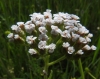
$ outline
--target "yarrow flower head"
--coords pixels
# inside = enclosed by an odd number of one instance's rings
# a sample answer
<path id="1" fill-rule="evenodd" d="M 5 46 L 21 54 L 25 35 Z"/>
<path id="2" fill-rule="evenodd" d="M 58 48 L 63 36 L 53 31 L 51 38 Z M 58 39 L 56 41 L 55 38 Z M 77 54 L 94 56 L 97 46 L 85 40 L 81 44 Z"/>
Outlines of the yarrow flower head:
<path id="1" fill-rule="evenodd" d="M 88 32 L 90 31 L 84 26 L 80 23 L 79 19 L 80 19 L 77 15 L 73 14 L 63 13 L 65 12 L 59 12 L 55 14 L 53 14 L 52 15 L 51 10 L 47 9 L 43 14 L 41 13 L 36 13 L 30 14 L 30 20 L 29 20 L 26 22 L 17 22 L 17 24 L 11 26 L 11 30 L 14 32 L 8 34 L 7 38 L 11 41 L 14 40 L 22 39 L 26 40 L 27 44 L 29 44 L 29 48 L 30 47 L 28 52 L 32 55 L 39 53 L 42 51 L 46 51 L 45 54 L 56 52 L 60 54 L 63 54 L 59 52 L 65 51 L 64 52 L 64 54 L 68 54 L 73 56 L 80 55 L 84 55 L 88 51 L 96 50 L 96 46 L 92 45 L 90 47 L 89 43 L 91 42 L 91 38 L 93 37 L 93 34 Z"/>

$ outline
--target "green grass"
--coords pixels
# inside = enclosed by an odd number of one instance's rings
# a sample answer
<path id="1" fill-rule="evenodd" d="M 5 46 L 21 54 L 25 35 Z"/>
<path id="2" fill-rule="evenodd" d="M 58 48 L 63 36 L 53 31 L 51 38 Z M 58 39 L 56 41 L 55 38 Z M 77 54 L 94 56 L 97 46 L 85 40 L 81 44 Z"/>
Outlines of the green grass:
<path id="1" fill-rule="evenodd" d="M 85 78 L 88 79 L 93 79 L 85 69 L 87 67 L 89 68 L 89 72 L 98 79 L 100 78 L 100 52 L 99 54 L 100 48 L 100 30 L 97 30 L 97 27 L 100 27 L 100 4 L 99 6 L 100 0 L 0 0 L 0 79 L 43 79 L 42 72 L 42 63 L 41 59 L 36 60 L 36 59 L 28 54 L 27 50 L 28 48 L 24 45 L 9 43 L 7 36 L 5 33 L 5 31 L 10 30 L 11 25 L 16 24 L 16 22 L 23 21 L 25 22 L 30 19 L 28 15 L 34 12 L 41 12 L 41 13 L 47 9 L 48 8 L 52 10 L 52 13 L 63 12 L 67 12 L 71 14 L 75 14 L 79 16 L 81 21 L 82 25 L 86 26 L 94 35 L 93 39 L 92 37 L 92 43 L 90 44 L 93 44 L 97 46 L 97 50 L 94 52 L 89 52 L 92 53 L 90 56 L 82 58 L 82 62 L 83 68 L 85 74 Z M 74 79 L 74 77 L 77 79 L 81 79 L 78 64 L 78 62 L 74 60 L 72 61 L 65 60 L 63 61 L 58 63 L 51 67 L 53 71 L 53 75 L 52 79 Z M 50 59 L 54 59 L 56 58 L 52 58 Z"/>

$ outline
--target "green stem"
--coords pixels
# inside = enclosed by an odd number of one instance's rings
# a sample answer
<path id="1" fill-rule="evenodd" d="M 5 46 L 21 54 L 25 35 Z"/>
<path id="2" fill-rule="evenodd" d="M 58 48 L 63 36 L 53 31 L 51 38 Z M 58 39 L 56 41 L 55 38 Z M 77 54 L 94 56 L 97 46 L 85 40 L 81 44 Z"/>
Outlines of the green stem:
<path id="1" fill-rule="evenodd" d="M 88 73 L 93 79 L 97 79 L 89 72 Z"/>
<path id="2" fill-rule="evenodd" d="M 48 69 L 49 65 L 48 67 L 49 59 L 50 55 L 48 55 L 43 58 L 44 60 L 44 79 L 48 79 Z"/>
<path id="3" fill-rule="evenodd" d="M 48 79 L 52 79 L 53 71 L 52 69 L 51 71 Z"/>
<path id="4" fill-rule="evenodd" d="M 83 69 L 81 59 L 79 58 L 78 62 L 80 70 L 80 73 L 82 78 L 80 79 L 85 79 Z"/>
<path id="5" fill-rule="evenodd" d="M 54 65 L 55 64 L 67 58 L 66 57 L 65 55 L 63 56 L 58 59 L 54 61 L 49 63 L 48 66 Z"/>

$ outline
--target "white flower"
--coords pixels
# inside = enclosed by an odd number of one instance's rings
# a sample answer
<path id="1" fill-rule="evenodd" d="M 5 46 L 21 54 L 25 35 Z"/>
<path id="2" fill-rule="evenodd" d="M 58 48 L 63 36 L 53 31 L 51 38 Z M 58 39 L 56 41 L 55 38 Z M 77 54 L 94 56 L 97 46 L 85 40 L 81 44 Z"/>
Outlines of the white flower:
<path id="1" fill-rule="evenodd" d="M 88 45 L 85 45 L 82 49 L 86 50 L 90 50 L 92 48 Z"/>
<path id="2" fill-rule="evenodd" d="M 58 34 L 63 32 L 56 26 L 52 25 L 51 27 L 52 31 L 51 29 L 51 34 L 57 35 Z"/>
<path id="3" fill-rule="evenodd" d="M 38 21 L 42 22 L 44 20 L 44 16 L 42 14 L 38 13 L 34 13 L 30 15 L 31 17 L 31 22 L 32 20 L 35 24 L 36 21 Z"/>
<path id="4" fill-rule="evenodd" d="M 74 27 L 73 30 L 74 31 L 78 31 L 78 27 Z"/>
<path id="5" fill-rule="evenodd" d="M 85 53 L 81 50 L 79 50 L 75 53 L 81 55 Z"/>
<path id="6" fill-rule="evenodd" d="M 27 33 L 33 33 L 31 32 L 35 29 L 35 25 L 33 24 L 29 24 L 31 25 L 25 25 L 25 29 Z"/>
<path id="7" fill-rule="evenodd" d="M 32 21 L 27 21 L 25 24 L 25 25 L 29 25 L 32 24 Z"/>
<path id="8" fill-rule="evenodd" d="M 24 25 L 24 22 L 17 22 L 18 27 L 19 26 Z"/>
<path id="9" fill-rule="evenodd" d="M 11 33 L 9 34 L 8 34 L 7 38 L 11 39 L 15 36 L 13 35 L 15 34 Z"/>
<path id="10" fill-rule="evenodd" d="M 54 24 L 53 20 L 51 19 L 45 19 L 44 21 L 45 25 L 47 25 L 52 26 L 50 25 Z"/>
<path id="11" fill-rule="evenodd" d="M 76 20 L 81 18 L 79 18 L 79 17 L 73 14 L 72 13 L 71 17 Z"/>
<path id="12" fill-rule="evenodd" d="M 93 37 L 93 34 L 90 33 L 86 36 L 90 38 Z"/>
<path id="13" fill-rule="evenodd" d="M 66 31 L 67 30 L 72 29 L 76 26 L 70 26 L 69 25 L 65 26 Z"/>
<path id="14" fill-rule="evenodd" d="M 47 18 L 52 19 L 52 17 L 51 10 L 47 9 L 46 12 L 43 13 L 46 20 L 47 19 L 49 19 Z"/>
<path id="15" fill-rule="evenodd" d="M 64 25 L 67 26 L 74 26 L 73 22 L 68 22 L 68 20 L 64 20 Z"/>
<path id="16" fill-rule="evenodd" d="M 64 42 L 62 46 L 65 48 L 69 47 L 70 45 L 67 41 L 66 43 Z"/>
<path id="17" fill-rule="evenodd" d="M 81 37 L 79 37 L 79 42 L 85 44 L 87 43 L 87 40 L 85 38 Z"/>
<path id="18" fill-rule="evenodd" d="M 74 42 L 81 36 L 72 32 L 72 41 L 74 41 Z"/>
<path id="19" fill-rule="evenodd" d="M 85 38 L 87 42 L 91 42 L 91 39 L 90 38 L 86 36 Z"/>
<path id="20" fill-rule="evenodd" d="M 65 26 L 65 29 L 69 31 L 69 32 L 73 32 L 78 31 L 78 27 L 72 26 Z"/>
<path id="21" fill-rule="evenodd" d="M 81 34 L 88 34 L 89 33 L 89 29 L 88 31 L 85 27 L 81 27 L 80 29 L 79 27 L 78 33 Z"/>
<path id="22" fill-rule="evenodd" d="M 37 54 L 36 50 L 32 49 L 28 49 L 30 50 L 28 52 L 32 55 Z"/>
<path id="23" fill-rule="evenodd" d="M 19 32 L 21 32 L 21 28 L 20 27 L 16 25 L 12 25 L 11 28 L 12 30 L 18 33 Z"/>
<path id="24" fill-rule="evenodd" d="M 61 24 L 63 23 L 63 18 L 59 16 L 58 17 L 54 17 L 54 23 Z"/>
<path id="25" fill-rule="evenodd" d="M 73 54 L 75 51 L 74 47 L 68 47 L 68 54 Z"/>
<path id="26" fill-rule="evenodd" d="M 28 36 L 27 35 L 26 40 L 28 44 L 33 44 L 34 40 L 38 37 L 34 37 L 31 35 L 32 36 Z"/>
<path id="27" fill-rule="evenodd" d="M 14 35 L 15 34 L 11 33 L 7 35 L 7 38 L 9 38 L 9 41 L 13 41 L 14 39 Z"/>
<path id="28" fill-rule="evenodd" d="M 14 39 L 19 39 L 21 37 L 17 34 L 15 34 L 14 37 Z"/>
<path id="29" fill-rule="evenodd" d="M 44 19 L 44 17 L 41 13 L 39 16 L 38 14 L 35 18 L 36 21 L 38 21 L 42 22 Z"/>
<path id="30" fill-rule="evenodd" d="M 21 27 L 19 28 L 24 29 L 24 22 L 17 22 L 18 27 Z"/>
<path id="31" fill-rule="evenodd" d="M 66 15 L 66 19 L 71 19 L 71 15 L 67 13 L 65 13 Z"/>
<path id="32" fill-rule="evenodd" d="M 45 34 L 40 34 L 38 38 L 38 40 L 47 41 L 49 39 L 47 35 Z"/>
<path id="33" fill-rule="evenodd" d="M 41 34 L 46 34 L 47 31 L 46 28 L 41 26 L 40 28 L 39 26 L 39 32 L 43 33 Z"/>
<path id="34" fill-rule="evenodd" d="M 91 48 L 91 50 L 96 50 L 96 46 L 92 45 Z"/>
<path id="35" fill-rule="evenodd" d="M 45 49 L 46 43 L 46 41 L 40 41 L 38 44 L 38 48 L 41 49 Z"/>
<path id="36" fill-rule="evenodd" d="M 44 21 L 40 22 L 42 21 L 36 21 L 35 24 L 37 26 L 45 26 L 46 25 L 45 20 Z"/>
<path id="37" fill-rule="evenodd" d="M 64 19 L 68 18 L 67 17 L 65 13 L 61 12 L 58 13 L 59 15 L 60 16 Z"/>
<path id="38" fill-rule="evenodd" d="M 69 31 L 66 30 L 62 32 L 61 35 L 63 37 L 67 38 L 71 38 L 71 36 L 69 32 Z"/>
<path id="39" fill-rule="evenodd" d="M 49 53 L 53 53 L 55 48 L 56 48 L 56 45 L 52 43 L 48 46 L 49 52 Z"/>
<path id="40" fill-rule="evenodd" d="M 75 24 L 78 28 L 82 28 L 83 27 L 82 24 L 78 23 L 75 23 Z"/>

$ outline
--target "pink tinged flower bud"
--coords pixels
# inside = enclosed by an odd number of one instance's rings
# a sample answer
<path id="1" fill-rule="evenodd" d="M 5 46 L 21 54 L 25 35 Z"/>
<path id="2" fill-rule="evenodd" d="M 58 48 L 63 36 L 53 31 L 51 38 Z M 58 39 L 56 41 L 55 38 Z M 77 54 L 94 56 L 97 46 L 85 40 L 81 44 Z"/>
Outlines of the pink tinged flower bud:
<path id="1" fill-rule="evenodd" d="M 91 50 L 96 50 L 97 47 L 93 45 L 91 46 Z"/>
<path id="2" fill-rule="evenodd" d="M 88 45 L 86 45 L 81 49 L 86 50 L 91 50 L 91 47 Z"/>
<path id="3" fill-rule="evenodd" d="M 28 52 L 32 55 L 37 54 L 36 50 L 32 49 L 28 49 L 30 50 Z"/>
<path id="4" fill-rule="evenodd" d="M 75 51 L 74 47 L 68 47 L 68 54 L 73 54 Z"/>
<path id="5" fill-rule="evenodd" d="M 45 49 L 46 43 L 46 41 L 40 41 L 38 44 L 38 48 L 41 49 Z"/>
<path id="6" fill-rule="evenodd" d="M 67 42 L 66 43 L 64 42 L 62 46 L 65 48 L 67 48 L 71 45 Z"/>
<path id="7" fill-rule="evenodd" d="M 75 53 L 81 55 L 85 53 L 81 50 L 79 50 Z"/>
<path id="8" fill-rule="evenodd" d="M 26 42 L 29 44 L 33 44 L 33 43 L 37 37 L 33 37 L 31 34 L 31 36 L 27 36 L 26 38 Z"/>

